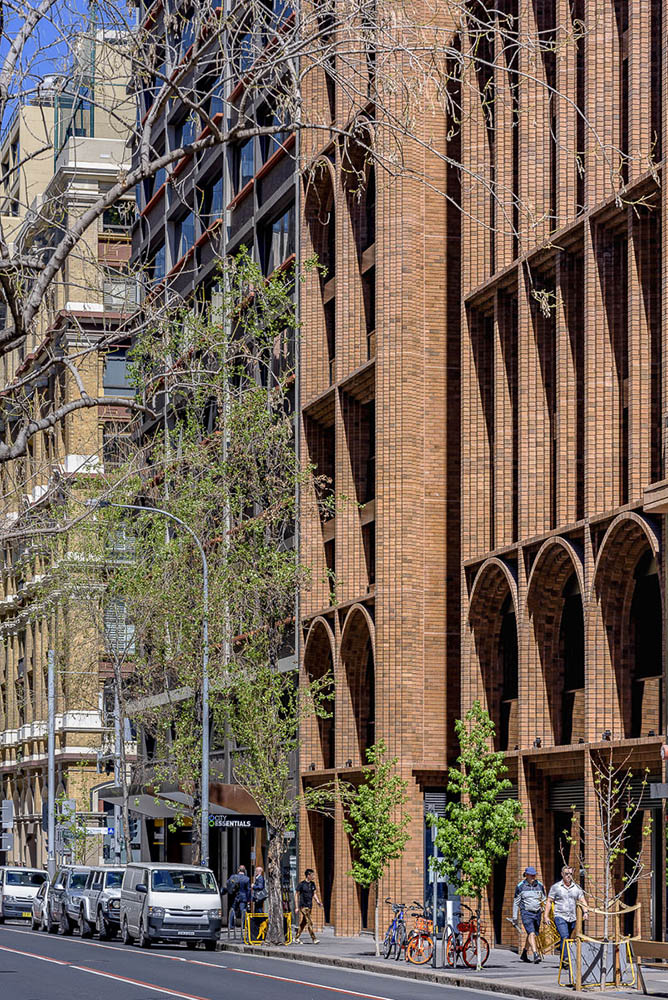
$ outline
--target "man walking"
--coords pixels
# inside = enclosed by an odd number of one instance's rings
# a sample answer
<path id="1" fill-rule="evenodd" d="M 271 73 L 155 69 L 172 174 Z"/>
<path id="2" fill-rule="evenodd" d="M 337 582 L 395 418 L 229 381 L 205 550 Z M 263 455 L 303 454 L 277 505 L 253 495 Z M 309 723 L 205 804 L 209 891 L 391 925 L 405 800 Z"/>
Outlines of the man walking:
<path id="1" fill-rule="evenodd" d="M 543 922 L 548 923 L 550 910 L 553 909 L 554 922 L 561 939 L 561 945 L 560 952 L 563 952 L 563 942 L 571 937 L 575 928 L 577 901 L 584 898 L 584 890 L 574 882 L 572 867 L 564 866 L 561 871 L 562 879 L 551 886 L 548 895 L 548 900 L 544 911 Z M 583 919 L 587 919 L 588 915 L 587 908 L 583 906 Z"/>
<path id="2" fill-rule="evenodd" d="M 516 887 L 513 904 L 513 923 L 517 924 L 518 914 L 521 918 L 526 934 L 524 946 L 520 958 L 523 962 L 531 962 L 527 949 L 528 946 L 533 957 L 533 962 L 537 964 L 541 961 L 537 945 L 537 936 L 540 930 L 541 918 L 541 904 L 546 900 L 545 888 L 536 876 L 536 867 L 528 866 L 524 871 L 524 878 Z"/>
<path id="3" fill-rule="evenodd" d="M 299 943 L 302 932 L 307 927 L 314 944 L 319 943 L 314 930 L 311 916 L 313 900 L 322 907 L 313 878 L 314 870 L 309 868 L 305 870 L 304 879 L 297 885 L 295 893 L 295 901 L 296 911 L 299 917 L 299 925 L 295 937 L 295 943 Z"/>
<path id="4" fill-rule="evenodd" d="M 235 917 L 239 922 L 243 932 L 246 912 L 250 896 L 250 881 L 244 865 L 240 865 L 237 872 L 228 879 L 224 890 L 228 895 L 230 901 L 229 906 L 228 928 L 232 931 L 235 927 Z"/>

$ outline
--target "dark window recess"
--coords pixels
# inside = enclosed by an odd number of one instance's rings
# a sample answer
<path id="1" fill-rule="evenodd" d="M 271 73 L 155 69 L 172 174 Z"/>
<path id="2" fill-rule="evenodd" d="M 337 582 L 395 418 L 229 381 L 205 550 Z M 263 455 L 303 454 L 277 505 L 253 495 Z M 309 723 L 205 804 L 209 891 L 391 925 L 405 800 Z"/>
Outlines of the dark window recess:
<path id="1" fill-rule="evenodd" d="M 193 247 L 195 240 L 195 222 L 194 215 L 191 213 L 175 224 L 174 231 L 174 259 L 179 260 Z"/>
<path id="2" fill-rule="evenodd" d="M 285 114 L 280 114 L 270 108 L 264 108 L 260 115 L 260 123 L 263 127 L 276 128 L 279 130 L 272 134 L 264 135 L 260 138 L 262 161 L 265 162 L 283 145 L 291 133 L 291 126 L 285 119 Z"/>
<path id="3" fill-rule="evenodd" d="M 373 521 L 362 526 L 362 536 L 368 583 L 370 587 L 375 584 L 375 566 L 376 562 L 375 543 L 375 521 Z"/>
<path id="4" fill-rule="evenodd" d="M 265 228 L 263 232 L 263 269 L 265 274 L 269 275 L 286 260 L 289 256 L 295 252 L 295 210 L 293 204 L 287 210 Z"/>
<path id="5" fill-rule="evenodd" d="M 234 173 L 235 193 L 239 193 L 252 179 L 254 175 L 254 140 L 250 138 L 247 142 L 235 149 L 235 166 Z"/>
<path id="6" fill-rule="evenodd" d="M 567 745 L 577 741 L 584 733 L 584 697 L 585 675 L 584 648 L 584 623 L 582 601 L 576 575 L 572 574 L 564 587 L 559 639 L 560 654 L 563 664 L 562 712 L 561 725 L 561 744 Z"/>
<path id="7" fill-rule="evenodd" d="M 313 468 L 317 497 L 320 507 L 320 516 L 323 523 L 332 518 L 335 514 L 332 504 L 335 492 L 335 430 L 333 424 L 326 426 L 306 416 L 304 426 L 306 443 L 308 448 L 309 460 Z"/>
<path id="8" fill-rule="evenodd" d="M 239 77 L 243 77 L 248 73 L 252 66 L 255 58 L 255 48 L 253 36 L 249 31 L 234 43 L 233 64 L 236 72 Z"/>
<path id="9" fill-rule="evenodd" d="M 366 230 L 364 244 L 364 249 L 366 249 L 375 243 L 376 237 L 376 192 L 375 171 L 371 168 L 368 175 L 365 196 L 365 226 Z"/>
<path id="10" fill-rule="evenodd" d="M 519 739 L 517 712 L 518 698 L 518 651 L 516 617 L 510 596 L 507 596 L 501 611 L 501 626 L 499 636 L 498 654 L 502 679 L 500 715 L 499 749 L 503 750 L 514 749 Z"/>
<path id="11" fill-rule="evenodd" d="M 327 574 L 327 584 L 330 597 L 330 603 L 336 602 L 336 559 L 335 555 L 336 543 L 334 538 L 324 544 L 325 563 Z"/>
<path id="12" fill-rule="evenodd" d="M 158 248 L 153 257 L 149 262 L 147 266 L 147 272 L 150 284 L 155 284 L 163 280 L 166 274 L 166 249 L 164 244 Z"/>
<path id="13" fill-rule="evenodd" d="M 129 201 L 121 201 L 105 210 L 103 214 L 103 222 L 102 226 L 103 232 L 116 233 L 126 233 L 130 231 L 135 219 L 136 211 L 134 203 Z"/>
<path id="14" fill-rule="evenodd" d="M 129 381 L 127 367 L 127 350 L 123 347 L 105 354 L 104 363 L 103 386 L 105 395 L 112 395 L 133 396 L 135 391 Z"/>
<path id="15" fill-rule="evenodd" d="M 132 453 L 132 444 L 130 434 L 116 424 L 104 424 L 103 429 L 103 465 L 109 469 L 122 467 L 129 459 Z"/>
<path id="16" fill-rule="evenodd" d="M 330 384 L 335 381 L 335 372 L 334 368 L 335 364 L 336 349 L 335 334 L 335 299 L 331 298 L 324 306 L 324 312 L 327 347 L 328 361 L 330 373 Z"/>
<path id="17" fill-rule="evenodd" d="M 362 277 L 364 308 L 367 339 L 368 347 L 368 357 L 372 357 L 371 348 L 371 340 L 376 328 L 376 306 L 375 267 L 365 272 Z"/>
<path id="18" fill-rule="evenodd" d="M 217 219 L 222 218 L 224 208 L 223 197 L 223 180 L 222 176 L 204 187 L 199 189 L 200 216 L 202 220 L 203 228 L 207 228 Z"/>

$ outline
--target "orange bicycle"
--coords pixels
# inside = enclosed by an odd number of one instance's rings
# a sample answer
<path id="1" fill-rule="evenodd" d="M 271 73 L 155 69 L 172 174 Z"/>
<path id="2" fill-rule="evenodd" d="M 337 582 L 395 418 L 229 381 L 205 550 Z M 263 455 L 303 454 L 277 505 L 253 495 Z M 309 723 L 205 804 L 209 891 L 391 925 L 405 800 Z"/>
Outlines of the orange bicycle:
<path id="1" fill-rule="evenodd" d="M 489 942 L 481 935 L 485 927 L 480 923 L 480 937 L 478 938 L 478 923 L 477 918 L 473 910 L 465 904 L 461 903 L 462 908 L 468 910 L 470 914 L 470 918 L 457 924 L 456 932 L 449 928 L 446 941 L 445 954 L 447 964 L 452 967 L 456 967 L 458 958 L 461 956 L 465 965 L 471 968 L 478 968 L 478 940 L 480 944 L 480 965 L 484 966 L 489 956 Z"/>
<path id="2" fill-rule="evenodd" d="M 415 917 L 415 926 L 410 932 L 406 946 L 406 960 L 418 965 L 426 964 L 431 960 L 434 950 L 433 921 L 425 917 L 425 906 L 414 900 L 410 913 Z"/>

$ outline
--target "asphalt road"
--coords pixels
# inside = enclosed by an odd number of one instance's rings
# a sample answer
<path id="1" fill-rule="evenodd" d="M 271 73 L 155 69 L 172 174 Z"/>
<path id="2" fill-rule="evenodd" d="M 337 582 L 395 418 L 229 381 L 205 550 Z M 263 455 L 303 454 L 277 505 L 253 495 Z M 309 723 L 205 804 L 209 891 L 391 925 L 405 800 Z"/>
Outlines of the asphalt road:
<path id="1" fill-rule="evenodd" d="M 148 1000 L 151 996 L 187 1000 L 336 1000 L 340 998 L 361 998 L 367 1000 L 444 1000 L 466 1000 L 480 994 L 475 991 L 419 983 L 413 980 L 312 965 L 285 960 L 226 953 L 190 952 L 181 947 L 154 947 L 141 951 L 135 946 L 127 947 L 118 942 L 106 943 L 34 932 L 17 922 L 0 926 L 0 1000 Z"/>

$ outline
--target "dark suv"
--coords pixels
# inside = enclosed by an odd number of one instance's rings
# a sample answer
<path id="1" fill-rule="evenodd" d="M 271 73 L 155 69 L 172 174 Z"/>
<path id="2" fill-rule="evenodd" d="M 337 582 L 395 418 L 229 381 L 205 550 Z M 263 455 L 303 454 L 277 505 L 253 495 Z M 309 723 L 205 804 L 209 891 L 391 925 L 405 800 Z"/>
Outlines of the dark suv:
<path id="1" fill-rule="evenodd" d="M 71 935 L 78 922 L 81 908 L 81 900 L 91 868 L 84 866 L 64 866 L 58 870 L 49 891 L 47 905 L 43 920 L 43 926 L 51 934 L 57 929 L 64 935 Z"/>

